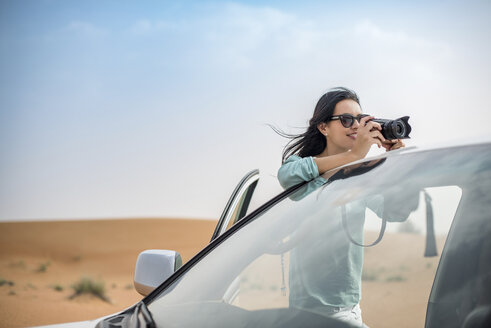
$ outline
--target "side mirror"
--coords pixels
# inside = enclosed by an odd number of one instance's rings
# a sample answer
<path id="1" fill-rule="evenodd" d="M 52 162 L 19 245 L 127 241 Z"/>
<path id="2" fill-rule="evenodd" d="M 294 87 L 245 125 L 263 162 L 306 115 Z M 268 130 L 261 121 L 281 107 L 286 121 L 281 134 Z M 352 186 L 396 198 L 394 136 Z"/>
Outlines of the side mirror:
<path id="1" fill-rule="evenodd" d="M 168 278 L 178 269 L 182 266 L 182 258 L 178 252 L 169 250 L 145 250 L 139 254 L 135 268 L 134 279 L 134 285 L 137 292 L 144 296 L 148 295 L 152 291 Z"/>

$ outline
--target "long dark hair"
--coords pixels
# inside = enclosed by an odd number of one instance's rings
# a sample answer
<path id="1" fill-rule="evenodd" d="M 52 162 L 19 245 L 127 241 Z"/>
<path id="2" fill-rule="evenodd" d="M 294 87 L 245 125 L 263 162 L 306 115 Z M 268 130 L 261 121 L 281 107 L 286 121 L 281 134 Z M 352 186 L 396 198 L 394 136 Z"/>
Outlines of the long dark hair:
<path id="1" fill-rule="evenodd" d="M 309 122 L 309 126 L 305 132 L 301 134 L 288 134 L 274 127 L 272 127 L 275 132 L 284 137 L 291 139 L 283 150 L 282 161 L 283 162 L 291 155 L 296 154 L 301 157 L 315 156 L 323 152 L 326 147 L 326 139 L 317 128 L 318 124 L 329 121 L 329 118 L 333 115 L 336 104 L 341 101 L 347 99 L 353 100 L 360 104 L 359 98 L 355 92 L 345 87 L 338 87 L 331 89 L 319 99 L 314 110 L 313 116 Z"/>

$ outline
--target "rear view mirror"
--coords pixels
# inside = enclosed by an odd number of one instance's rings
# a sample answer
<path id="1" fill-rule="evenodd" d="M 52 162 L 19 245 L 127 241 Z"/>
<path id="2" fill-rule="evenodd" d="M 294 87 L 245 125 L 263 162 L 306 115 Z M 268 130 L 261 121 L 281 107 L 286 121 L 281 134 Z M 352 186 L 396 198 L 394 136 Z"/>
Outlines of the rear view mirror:
<path id="1" fill-rule="evenodd" d="M 139 254 L 135 268 L 134 279 L 134 285 L 137 292 L 144 296 L 148 295 L 152 291 L 174 273 L 178 269 L 182 266 L 182 258 L 178 252 L 169 250 L 145 250 Z"/>

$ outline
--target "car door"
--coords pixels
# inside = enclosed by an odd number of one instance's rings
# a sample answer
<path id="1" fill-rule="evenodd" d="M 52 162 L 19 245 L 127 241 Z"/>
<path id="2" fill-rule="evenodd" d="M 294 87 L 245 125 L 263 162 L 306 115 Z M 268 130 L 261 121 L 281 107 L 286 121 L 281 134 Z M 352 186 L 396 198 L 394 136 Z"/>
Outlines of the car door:
<path id="1" fill-rule="evenodd" d="M 219 220 L 211 239 L 211 242 L 218 237 L 246 215 L 251 199 L 259 179 L 259 170 L 255 169 L 247 173 L 240 181 L 234 190 L 225 207 Z"/>
<path id="2" fill-rule="evenodd" d="M 490 211 L 491 197 L 489 193 L 481 190 L 489 190 L 491 183 L 491 177 L 479 177 L 479 183 L 475 183 L 464 189 L 466 193 L 459 205 L 459 210 L 452 225 L 451 231 L 445 245 L 431 292 L 427 309 L 426 328 L 441 327 L 491 327 L 491 241 L 489 237 L 491 233 L 491 222 Z"/>

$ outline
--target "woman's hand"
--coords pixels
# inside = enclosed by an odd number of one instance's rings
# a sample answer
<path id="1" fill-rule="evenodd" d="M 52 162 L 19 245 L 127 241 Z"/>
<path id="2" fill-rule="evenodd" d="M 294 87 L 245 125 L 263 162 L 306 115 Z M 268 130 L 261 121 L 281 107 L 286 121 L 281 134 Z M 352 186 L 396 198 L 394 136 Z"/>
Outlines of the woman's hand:
<path id="1" fill-rule="evenodd" d="M 383 147 L 388 151 L 399 149 L 405 147 L 405 145 L 401 139 L 397 139 L 389 140 L 386 139 L 382 144 Z"/>
<path id="2" fill-rule="evenodd" d="M 364 158 L 370 149 L 373 144 L 377 144 L 379 148 L 383 146 L 386 139 L 382 136 L 381 132 L 381 126 L 378 122 L 370 121 L 375 118 L 372 116 L 368 116 L 361 119 L 357 131 L 357 135 L 356 140 L 352 149 L 352 153 L 356 154 L 359 159 Z"/>

